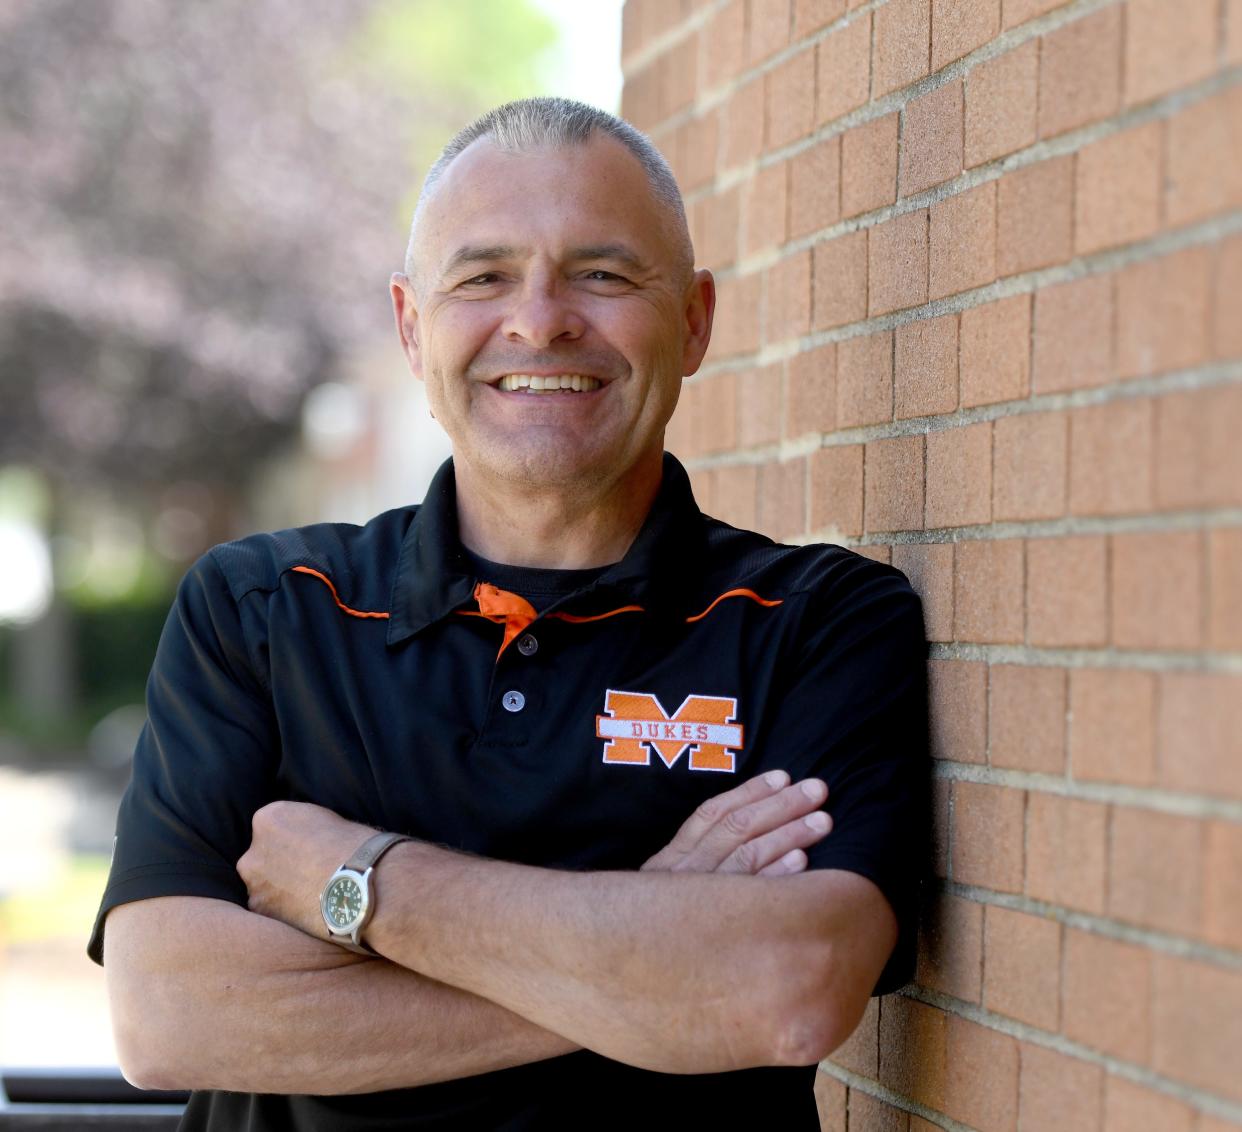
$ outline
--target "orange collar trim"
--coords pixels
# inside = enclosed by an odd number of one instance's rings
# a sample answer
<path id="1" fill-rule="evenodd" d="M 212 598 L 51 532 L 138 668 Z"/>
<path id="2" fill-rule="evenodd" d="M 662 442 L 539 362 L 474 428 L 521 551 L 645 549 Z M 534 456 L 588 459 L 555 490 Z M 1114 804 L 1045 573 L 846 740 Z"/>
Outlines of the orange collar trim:
<path id="1" fill-rule="evenodd" d="M 345 613 L 351 616 L 362 619 L 390 619 L 390 613 L 379 611 L 362 611 L 354 609 L 342 602 L 332 581 L 325 575 L 319 571 L 306 566 L 293 566 L 292 571 L 312 576 L 323 582 L 328 588 L 337 606 Z"/>

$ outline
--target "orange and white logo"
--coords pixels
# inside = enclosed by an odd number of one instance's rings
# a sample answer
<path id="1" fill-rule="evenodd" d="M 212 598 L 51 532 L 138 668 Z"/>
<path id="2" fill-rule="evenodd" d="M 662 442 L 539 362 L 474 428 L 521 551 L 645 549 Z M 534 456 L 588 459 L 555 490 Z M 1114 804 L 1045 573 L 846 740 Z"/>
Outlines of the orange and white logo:
<path id="1" fill-rule="evenodd" d="M 743 745 L 743 726 L 735 722 L 738 702 L 735 698 L 689 695 L 673 715 L 668 715 L 655 694 L 610 690 L 606 692 L 605 715 L 597 715 L 596 736 L 604 739 L 603 763 L 649 765 L 652 749 L 667 767 L 672 768 L 686 749 L 690 748 L 689 769 L 730 773 L 735 772 L 735 754 Z"/>

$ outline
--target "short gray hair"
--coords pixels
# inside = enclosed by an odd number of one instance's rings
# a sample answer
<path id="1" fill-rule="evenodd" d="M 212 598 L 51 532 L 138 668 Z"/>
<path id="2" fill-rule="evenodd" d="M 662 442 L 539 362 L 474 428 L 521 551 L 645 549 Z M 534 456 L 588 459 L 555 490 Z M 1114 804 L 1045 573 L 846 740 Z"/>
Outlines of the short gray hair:
<path id="1" fill-rule="evenodd" d="M 640 163 L 655 197 L 668 208 L 673 218 L 687 277 L 693 268 L 693 254 L 682 196 L 671 167 L 647 135 L 619 117 L 584 103 L 561 97 L 536 97 L 508 102 L 485 113 L 453 136 L 429 169 L 416 204 L 405 261 L 406 274 L 414 274 L 415 232 L 421 213 L 446 169 L 472 143 L 486 137 L 503 152 L 520 153 L 547 146 L 555 147 L 586 144 L 597 132 L 612 138 L 624 145 Z"/>

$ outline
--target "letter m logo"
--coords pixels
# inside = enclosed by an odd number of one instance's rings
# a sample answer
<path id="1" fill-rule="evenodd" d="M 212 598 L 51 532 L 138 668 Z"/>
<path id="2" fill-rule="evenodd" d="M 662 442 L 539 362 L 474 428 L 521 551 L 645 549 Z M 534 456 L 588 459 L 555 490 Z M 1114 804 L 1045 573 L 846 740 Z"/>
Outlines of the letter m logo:
<path id="1" fill-rule="evenodd" d="M 685 750 L 690 749 L 689 770 L 734 773 L 735 753 L 743 747 L 743 727 L 736 723 L 737 702 L 735 698 L 689 695 L 673 715 L 669 716 L 655 694 L 610 690 L 606 692 L 605 715 L 597 715 L 596 736 L 606 740 L 603 750 L 603 763 L 649 765 L 653 749 L 667 767 L 672 768 Z"/>

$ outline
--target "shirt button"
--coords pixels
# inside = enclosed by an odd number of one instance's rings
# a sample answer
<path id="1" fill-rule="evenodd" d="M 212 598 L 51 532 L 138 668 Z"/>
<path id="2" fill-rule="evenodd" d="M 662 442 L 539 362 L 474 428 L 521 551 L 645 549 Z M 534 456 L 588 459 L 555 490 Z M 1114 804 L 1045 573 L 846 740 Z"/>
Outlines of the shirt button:
<path id="1" fill-rule="evenodd" d="M 512 690 L 505 693 L 502 699 L 503 708 L 512 713 L 516 713 L 522 711 L 525 705 L 525 697 L 520 691 Z"/>
<path id="2" fill-rule="evenodd" d="M 520 637 L 517 642 L 517 648 L 522 655 L 528 657 L 534 655 L 538 650 L 539 644 L 536 638 L 532 635 L 528 633 Z"/>

